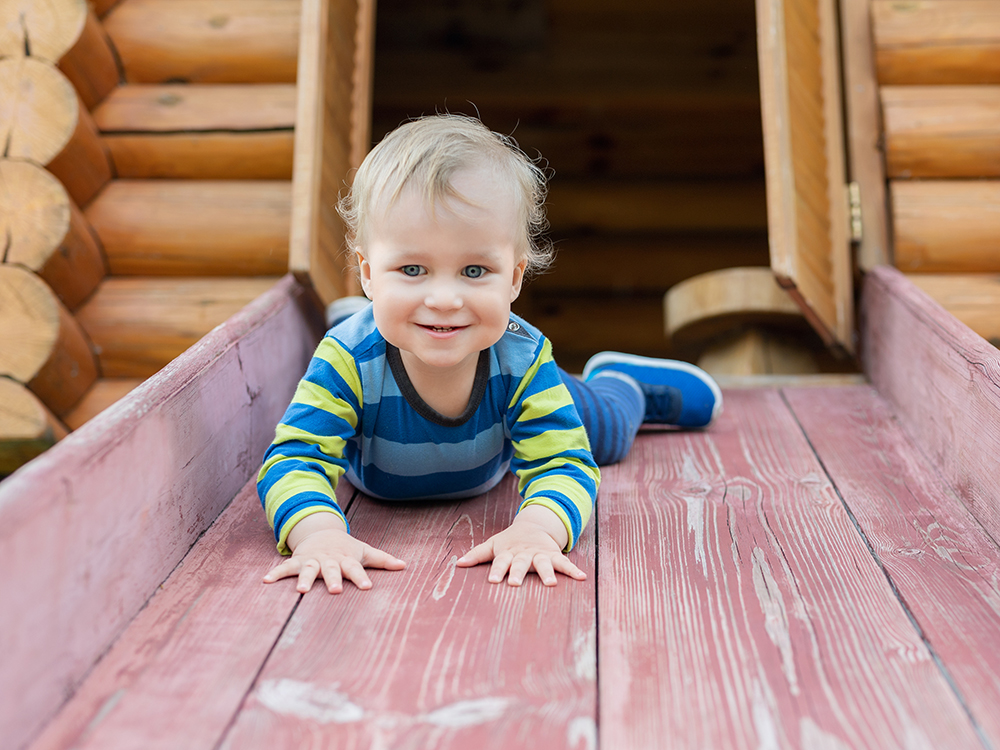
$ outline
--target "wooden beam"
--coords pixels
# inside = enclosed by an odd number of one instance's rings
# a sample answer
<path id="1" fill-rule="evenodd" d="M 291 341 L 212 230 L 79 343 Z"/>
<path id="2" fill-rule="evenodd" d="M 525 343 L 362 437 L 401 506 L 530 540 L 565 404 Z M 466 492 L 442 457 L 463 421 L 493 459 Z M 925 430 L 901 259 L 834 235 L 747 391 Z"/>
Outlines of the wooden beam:
<path id="1" fill-rule="evenodd" d="M 277 276 L 286 271 L 288 262 L 288 238 L 291 209 L 290 185 L 287 181 L 213 180 L 119 180 L 110 184 L 84 213 L 100 238 L 112 275 L 207 276 Z"/>
<path id="2" fill-rule="evenodd" d="M 53 0 L 43 3 L 32 0 L 4 0 L 0 10 L 0 58 L 16 58 L 30 56 L 42 59 L 52 63 L 58 62 L 74 44 L 83 30 L 88 11 L 85 0 Z"/>
<path id="3" fill-rule="evenodd" d="M 209 4 L 196 0 L 129 0 L 114 7 L 104 19 L 104 26 L 121 58 L 127 81 L 157 83 L 172 81 L 201 82 L 295 82 L 298 49 L 300 4 L 295 0 L 215 0 Z"/>
<path id="4" fill-rule="evenodd" d="M 873 384 L 889 402 L 903 427 L 932 464 L 938 469 L 980 523 L 995 539 L 1000 538 L 1000 509 L 996 459 L 1000 450 L 1000 352 L 956 319 L 894 268 L 879 268 L 866 276 L 862 297 L 862 361 Z"/>
<path id="5" fill-rule="evenodd" d="M 95 293 L 77 312 L 77 319 L 92 341 L 98 353 L 102 374 L 106 377 L 149 377 L 186 351 L 200 339 L 274 286 L 276 278 L 113 278 L 104 281 Z"/>
<path id="6" fill-rule="evenodd" d="M 872 0 L 872 11 L 876 62 L 879 83 L 883 85 L 951 85 L 1000 83 L 1000 9 L 993 0 L 923 0 L 903 3 L 892 0 Z"/>
<path id="7" fill-rule="evenodd" d="M 985 274 L 911 274 L 906 277 L 915 286 L 925 292 L 947 311 L 978 334 L 995 345 L 1000 347 L 1000 276 Z"/>
<path id="8" fill-rule="evenodd" d="M 51 447 L 68 434 L 66 428 L 27 387 L 11 378 L 0 376 L 0 479 L 16 470 Z"/>
<path id="9" fill-rule="evenodd" d="M 64 422 L 69 429 L 75 430 L 127 395 L 142 383 L 142 379 L 134 378 L 98 378 L 73 409 L 65 415 Z"/>
<path id="10" fill-rule="evenodd" d="M 53 715 L 141 609 L 197 539 L 252 476 L 322 332 L 322 323 L 293 280 L 287 278 L 127 397 L 0 484 L 0 553 L 9 563 L 9 574 L 0 579 L 0 599 L 20 616 L 0 618 L 0 640 L 9 645 L 0 674 L 0 691 L 19 700 L 0 702 L 0 734 L 11 747 L 23 747 Z M 37 549 L 53 551 L 39 561 Z"/>
<path id="11" fill-rule="evenodd" d="M 887 167 L 889 176 L 896 178 L 964 178 L 1000 177 L 1000 86 L 885 86 L 880 89 L 884 113 Z"/>
<path id="12" fill-rule="evenodd" d="M 3 262 L 20 265 L 39 275 L 70 310 L 74 310 L 92 293 L 106 273 L 104 256 L 89 224 L 67 194 L 61 183 L 48 172 L 28 161 L 0 160 L 0 235 L 8 238 Z"/>
<path id="13" fill-rule="evenodd" d="M 96 106 L 117 87 L 120 81 L 120 73 L 116 54 L 93 8 L 88 8 L 87 18 L 79 37 L 71 49 L 59 61 L 59 68 L 73 85 L 87 109 L 92 109 Z"/>
<path id="14" fill-rule="evenodd" d="M 697 365 L 714 377 L 723 375 L 730 376 L 814 374 L 820 370 L 814 353 L 803 344 L 800 337 L 785 335 L 758 326 L 740 331 L 712 345 L 698 358 Z"/>
<path id="15" fill-rule="evenodd" d="M 1000 180 L 938 180 L 912 181 L 894 180 L 889 184 L 893 210 L 895 243 L 895 266 L 906 272 L 1000 272 L 1000 255 L 996 252 L 1000 241 Z"/>

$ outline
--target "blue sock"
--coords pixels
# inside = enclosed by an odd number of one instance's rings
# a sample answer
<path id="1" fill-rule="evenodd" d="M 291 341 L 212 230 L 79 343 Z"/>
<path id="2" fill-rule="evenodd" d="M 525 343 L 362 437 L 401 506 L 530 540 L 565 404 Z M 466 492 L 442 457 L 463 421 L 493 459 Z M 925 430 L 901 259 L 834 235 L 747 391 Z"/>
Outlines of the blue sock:
<path id="1" fill-rule="evenodd" d="M 575 403 L 588 436 L 595 461 L 600 466 L 613 464 L 622 460 L 627 454 L 643 421 L 645 412 L 645 399 L 637 386 L 617 377 L 601 377 L 585 382 L 559 369 L 560 374 Z"/>

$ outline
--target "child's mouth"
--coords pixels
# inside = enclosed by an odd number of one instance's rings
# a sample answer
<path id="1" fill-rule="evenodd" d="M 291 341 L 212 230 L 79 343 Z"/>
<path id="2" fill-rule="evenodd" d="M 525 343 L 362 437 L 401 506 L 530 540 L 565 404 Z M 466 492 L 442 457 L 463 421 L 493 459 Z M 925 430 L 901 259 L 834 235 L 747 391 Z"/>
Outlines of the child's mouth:
<path id="1" fill-rule="evenodd" d="M 459 330 L 462 326 L 443 326 L 425 325 L 421 326 L 428 330 L 438 333 L 447 333 Z"/>

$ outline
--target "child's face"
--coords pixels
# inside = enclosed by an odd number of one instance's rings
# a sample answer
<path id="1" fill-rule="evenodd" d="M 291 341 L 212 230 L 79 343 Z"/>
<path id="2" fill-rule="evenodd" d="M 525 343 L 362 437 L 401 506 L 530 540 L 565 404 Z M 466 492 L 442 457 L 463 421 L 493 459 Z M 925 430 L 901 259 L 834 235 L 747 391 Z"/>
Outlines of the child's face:
<path id="1" fill-rule="evenodd" d="M 518 257 L 518 221 L 511 189 L 500 181 L 487 169 L 477 167 L 456 172 L 451 184 L 469 203 L 454 199 L 439 201 L 434 208 L 414 189 L 406 188 L 369 233 L 366 245 L 358 250 L 362 287 L 372 301 L 376 324 L 387 341 L 401 350 L 406 368 L 420 367 L 444 374 L 453 368 L 474 367 L 480 351 L 498 342 L 508 326 L 511 302 L 519 295 L 526 261 Z"/>

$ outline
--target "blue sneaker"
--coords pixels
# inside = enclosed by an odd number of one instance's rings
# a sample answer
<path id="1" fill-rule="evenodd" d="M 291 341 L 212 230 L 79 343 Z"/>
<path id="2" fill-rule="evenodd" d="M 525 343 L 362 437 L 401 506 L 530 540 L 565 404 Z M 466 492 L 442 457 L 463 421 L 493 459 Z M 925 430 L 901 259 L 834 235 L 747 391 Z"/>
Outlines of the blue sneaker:
<path id="1" fill-rule="evenodd" d="M 586 364 L 583 375 L 585 381 L 608 376 L 615 377 L 628 376 L 636 382 L 646 399 L 645 423 L 668 424 L 692 428 L 707 427 L 721 412 L 723 400 L 719 386 L 705 371 L 691 364 L 674 360 L 651 358 L 615 352 L 603 352 L 593 356 Z"/>

